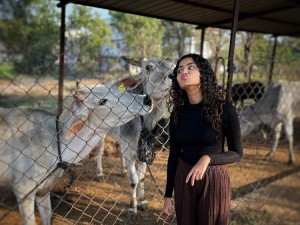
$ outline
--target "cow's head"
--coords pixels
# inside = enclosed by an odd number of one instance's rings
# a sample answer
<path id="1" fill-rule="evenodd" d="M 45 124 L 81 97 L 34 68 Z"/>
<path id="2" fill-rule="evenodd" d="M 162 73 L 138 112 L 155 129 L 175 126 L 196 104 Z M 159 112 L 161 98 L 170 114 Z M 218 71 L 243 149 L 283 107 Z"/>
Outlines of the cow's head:
<path id="1" fill-rule="evenodd" d="M 129 93 L 126 90 L 126 84 L 123 84 L 125 89 L 121 89 L 113 85 L 109 87 L 101 85 L 101 86 L 88 87 L 88 86 L 78 88 L 75 93 L 73 103 L 70 109 L 73 115 L 72 120 L 73 120 L 66 138 L 69 139 L 82 129 L 86 124 L 89 129 L 93 129 L 96 133 L 96 130 L 107 131 L 113 127 L 121 125 L 128 122 L 133 119 L 138 115 L 146 115 L 152 110 L 152 106 L 148 96 Z"/>
<path id="2" fill-rule="evenodd" d="M 258 127 L 261 123 L 260 118 L 256 111 L 255 110 L 255 106 L 251 106 L 249 107 L 248 107 L 244 110 L 240 112 L 239 116 L 239 120 L 241 129 L 241 134 L 243 137 L 247 135 L 253 130 Z"/>
<path id="3" fill-rule="evenodd" d="M 141 81 L 143 85 L 144 94 L 148 94 L 151 99 L 160 99 L 168 95 L 170 86 L 171 86 L 171 81 L 168 75 L 172 72 L 174 66 L 173 62 L 169 59 L 157 59 L 143 60 L 137 61 L 125 57 L 121 57 L 129 64 L 141 67 L 141 72 L 133 77 L 133 79 Z"/>

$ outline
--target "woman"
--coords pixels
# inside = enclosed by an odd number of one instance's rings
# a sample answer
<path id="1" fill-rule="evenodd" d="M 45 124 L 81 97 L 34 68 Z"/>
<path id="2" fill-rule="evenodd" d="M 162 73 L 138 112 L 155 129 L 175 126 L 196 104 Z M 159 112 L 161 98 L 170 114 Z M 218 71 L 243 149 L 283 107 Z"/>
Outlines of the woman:
<path id="1" fill-rule="evenodd" d="M 223 94 L 217 83 L 215 75 L 208 61 L 201 56 L 196 54 L 189 54 L 180 58 L 176 65 L 172 75 L 172 84 L 170 92 L 169 106 L 169 110 L 172 109 L 170 120 L 170 151 L 167 169 L 167 179 L 163 211 L 169 216 L 172 212 L 173 208 L 171 199 L 174 188 L 175 198 L 175 209 L 177 221 L 177 225 L 228 225 L 229 221 L 231 192 L 230 187 L 230 180 L 226 165 L 227 164 L 240 161 L 243 154 L 240 131 L 239 121 L 235 110 L 231 103 L 224 101 Z M 225 138 L 227 139 L 228 151 L 225 152 L 223 147 Z"/>

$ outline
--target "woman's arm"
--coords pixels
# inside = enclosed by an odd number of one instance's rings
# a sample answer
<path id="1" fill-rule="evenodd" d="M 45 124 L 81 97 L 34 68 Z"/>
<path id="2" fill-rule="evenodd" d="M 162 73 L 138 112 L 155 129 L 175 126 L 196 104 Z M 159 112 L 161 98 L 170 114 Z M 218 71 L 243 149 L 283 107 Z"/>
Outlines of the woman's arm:
<path id="1" fill-rule="evenodd" d="M 231 163 L 238 162 L 242 159 L 243 155 L 243 151 L 241 134 L 239 121 L 238 116 L 235 109 L 231 103 L 227 102 L 222 106 L 223 112 L 221 116 L 223 123 L 223 134 L 226 138 L 228 147 L 228 151 L 217 154 L 209 154 L 207 155 L 211 158 L 210 165 L 216 165 L 227 164 Z"/>
<path id="2" fill-rule="evenodd" d="M 170 147 L 169 156 L 168 160 L 167 169 L 167 180 L 166 184 L 165 195 L 163 195 L 167 198 L 171 198 L 175 184 L 175 177 L 178 161 L 179 156 L 181 148 L 180 144 L 176 141 L 175 136 L 176 127 L 174 124 L 173 116 L 171 114 L 169 127 Z"/>

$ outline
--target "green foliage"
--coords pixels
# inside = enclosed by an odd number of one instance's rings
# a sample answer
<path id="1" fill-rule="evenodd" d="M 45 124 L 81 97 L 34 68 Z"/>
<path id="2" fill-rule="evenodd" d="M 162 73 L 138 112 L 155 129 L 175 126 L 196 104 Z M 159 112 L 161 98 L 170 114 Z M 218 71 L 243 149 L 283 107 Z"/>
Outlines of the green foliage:
<path id="1" fill-rule="evenodd" d="M 300 40 L 296 38 L 284 37 L 278 37 L 277 40 L 276 54 L 275 55 L 274 62 L 273 75 L 272 80 L 282 79 L 293 80 L 299 80 L 300 68 Z M 259 80 L 263 82 L 268 82 L 268 77 L 270 72 L 271 60 L 274 43 L 274 39 L 271 35 L 267 35 L 255 33 L 252 40 L 252 47 L 250 51 L 251 64 L 247 65 L 251 67 L 251 76 L 252 80 Z M 243 47 L 245 43 L 246 32 L 239 32 L 237 37 L 237 41 L 235 50 L 235 54 L 236 64 L 238 64 L 240 69 L 239 75 L 242 75 L 242 71 L 244 70 L 243 66 L 245 66 L 244 49 Z M 246 82 L 249 80 L 245 77 L 239 76 L 240 82 L 242 81 Z"/>
<path id="2" fill-rule="evenodd" d="M 5 9 L 0 15 L 0 42 L 5 48 L 8 57 L 2 60 L 10 64 L 0 62 L 0 78 L 10 78 L 21 77 L 17 74 L 25 74 L 36 77 L 57 75 L 58 71 L 59 41 L 60 13 L 53 0 L 10 0 L 0 4 L 1 9 Z M 192 37 L 199 42 L 199 32 L 194 30 L 193 25 L 161 20 L 117 12 L 111 11 L 112 24 L 123 36 L 125 47 L 122 53 L 134 58 L 167 57 L 175 59 L 191 50 L 187 41 Z M 108 24 L 99 15 L 92 12 L 91 8 L 85 6 L 73 5 L 73 10 L 68 18 L 66 33 L 66 60 L 70 55 L 75 56 L 74 64 L 72 68 L 72 74 L 82 74 L 86 77 L 91 76 L 101 65 L 109 65 L 109 60 L 104 61 L 101 55 L 101 48 L 105 45 L 112 46 L 111 42 L 112 32 Z M 235 62 L 241 69 L 233 79 L 247 81 L 243 76 L 244 67 L 251 67 L 251 79 L 266 81 L 270 70 L 271 57 L 274 39 L 270 35 L 254 34 L 250 55 L 251 63 L 245 63 L 244 47 L 246 32 L 238 32 L 235 48 Z M 274 79 L 282 79 L 299 80 L 300 68 L 300 38 L 278 37 L 273 75 Z M 230 31 L 213 28 L 207 28 L 205 38 L 206 43 L 203 54 L 208 55 L 217 74 L 222 74 L 215 65 L 219 56 L 224 57 L 227 64 Z M 197 45 L 196 53 L 199 47 Z M 110 63 L 119 63 L 114 61 Z"/>
<path id="3" fill-rule="evenodd" d="M 220 74 L 219 67 L 221 64 L 217 65 L 219 57 L 223 57 L 227 62 L 228 57 L 229 47 L 230 34 L 228 30 L 221 29 L 217 28 L 208 28 L 206 29 L 205 30 L 205 41 L 207 42 L 210 51 L 207 52 L 207 51 L 204 46 L 204 53 L 203 53 L 205 56 L 205 50 L 207 55 L 210 55 L 207 57 L 210 57 L 209 61 L 210 61 L 216 74 Z"/>
<path id="4" fill-rule="evenodd" d="M 9 61 L 0 63 L 0 79 L 6 80 L 15 81 L 27 80 L 31 78 L 31 77 L 25 74 L 15 72 L 13 63 Z"/>
<path id="5" fill-rule="evenodd" d="M 224 57 L 228 57 L 228 53 L 230 37 L 230 31 L 224 29 L 214 28 L 206 28 L 205 31 L 205 42 L 206 40 L 210 48 L 212 56 L 212 58 L 217 58 L 220 56 Z"/>
<path id="6" fill-rule="evenodd" d="M 54 4 L 49 0 L 44 1 L 42 0 L 35 0 L 29 1 L 13 1 L 12 6 L 18 6 L 12 8 L 6 17 L 2 18 L 0 21 L 0 39 L 7 51 L 9 57 L 13 63 L 15 71 L 32 75 L 32 76 L 39 75 L 44 75 L 44 74 L 54 70 L 58 54 L 57 54 L 59 39 L 59 27 L 58 22 L 59 14 Z"/>
<path id="7" fill-rule="evenodd" d="M 11 63 L 7 62 L 3 63 L 1 63 L 0 66 L 0 79 L 12 79 L 13 77 L 13 65 Z"/>
<path id="8" fill-rule="evenodd" d="M 162 24 L 161 20 L 139 16 L 130 14 L 126 14 L 119 12 L 111 11 L 110 14 L 112 18 L 112 25 L 119 30 L 122 34 L 127 45 L 125 51 L 131 57 L 137 57 L 141 58 L 160 57 L 162 56 L 162 44 L 164 32 L 165 30 Z"/>
<path id="9" fill-rule="evenodd" d="M 265 76 L 266 78 L 269 71 L 269 67 L 271 58 L 273 42 L 269 35 L 257 34 L 254 35 L 253 54 L 253 65 L 255 65 L 254 71 L 253 72 L 259 77 Z"/>
<path id="10" fill-rule="evenodd" d="M 293 80 L 299 80 L 300 68 L 300 39 L 298 38 L 282 37 L 283 38 L 278 38 L 278 42 L 276 52 L 274 67 L 274 72 L 277 76 L 284 77 L 284 79 Z"/>
<path id="11" fill-rule="evenodd" d="M 109 27 L 109 26 L 105 21 L 101 19 L 99 14 L 93 14 L 90 8 L 83 6 L 75 5 L 72 12 L 69 16 L 69 21 L 66 45 L 70 52 L 72 54 L 76 56 L 78 64 L 74 70 L 80 73 L 88 74 L 92 75 L 93 71 L 100 65 L 100 59 L 101 47 L 104 45 L 111 45 L 111 38 L 112 32 Z"/>
<path id="12" fill-rule="evenodd" d="M 270 66 L 270 61 L 272 50 L 272 41 L 269 35 L 266 35 L 255 33 L 238 32 L 237 37 L 237 41 L 235 49 L 235 62 L 239 70 L 236 74 L 235 78 L 237 82 L 247 82 L 250 80 L 259 80 L 267 84 L 268 75 Z M 248 51 L 246 54 L 246 48 Z"/>
<path id="13" fill-rule="evenodd" d="M 239 223 L 239 225 L 243 224 L 252 225 L 258 225 L 258 220 L 257 216 L 253 215 L 241 215 L 235 220 L 234 220 L 229 224 L 234 225 L 238 225 Z"/>
<path id="14" fill-rule="evenodd" d="M 55 113 L 57 110 L 57 99 L 52 96 L 30 96 L 28 95 L 24 96 L 12 95 L 6 96 L 1 96 L 0 94 L 0 103 L 1 107 L 7 107 L 5 108 L 16 107 L 22 107 L 37 108 L 44 109 L 51 112 Z"/>
<path id="15" fill-rule="evenodd" d="M 241 213 L 243 212 L 238 213 L 234 212 L 235 213 L 231 213 L 231 216 L 230 225 L 261 225 L 270 224 L 270 221 L 271 217 L 270 213 L 265 210 L 261 211 L 252 211 L 249 209 L 248 211 Z"/>
<path id="16" fill-rule="evenodd" d="M 165 34 L 163 39 L 164 41 L 163 50 L 164 56 L 171 58 L 175 58 L 176 59 L 185 54 L 189 53 L 190 52 L 186 52 L 187 47 L 185 42 L 187 38 L 191 39 L 193 35 L 194 26 L 193 25 L 164 20 L 162 23 L 165 28 Z"/>

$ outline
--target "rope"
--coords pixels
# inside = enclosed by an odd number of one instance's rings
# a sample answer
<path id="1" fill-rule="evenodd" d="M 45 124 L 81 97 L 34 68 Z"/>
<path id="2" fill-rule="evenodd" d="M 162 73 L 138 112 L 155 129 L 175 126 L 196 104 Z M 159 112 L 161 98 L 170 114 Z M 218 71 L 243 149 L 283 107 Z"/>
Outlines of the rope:
<path id="1" fill-rule="evenodd" d="M 58 166 L 44 178 L 39 182 L 37 183 L 33 189 L 24 196 L 21 200 L 16 203 L 19 205 L 21 203 L 34 191 L 46 180 L 59 168 Z"/>
<path id="2" fill-rule="evenodd" d="M 60 138 L 59 133 L 60 135 L 59 122 L 59 118 L 60 114 L 58 114 L 56 118 L 56 130 L 57 136 L 56 134 L 57 138 L 57 143 L 58 151 L 58 155 L 60 162 L 62 162 L 62 158 L 60 144 Z"/>
<path id="3" fill-rule="evenodd" d="M 161 190 L 156 181 L 150 169 L 150 167 L 148 163 L 146 164 L 151 178 L 155 185 L 158 190 L 162 196 L 164 196 L 164 192 Z"/>
<path id="4" fill-rule="evenodd" d="M 70 181 L 69 182 L 64 188 L 68 187 L 69 189 L 74 183 L 76 178 L 76 174 L 74 170 L 71 168 L 69 163 L 64 161 L 62 161 L 62 157 L 60 143 L 60 138 L 59 119 L 59 115 L 60 117 L 59 113 L 56 118 L 56 125 L 57 141 L 58 153 L 59 161 L 61 161 L 57 164 L 57 168 L 61 168 L 68 173 L 70 177 Z"/>

